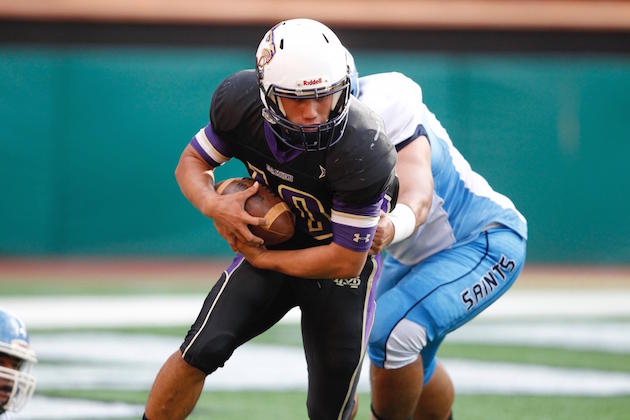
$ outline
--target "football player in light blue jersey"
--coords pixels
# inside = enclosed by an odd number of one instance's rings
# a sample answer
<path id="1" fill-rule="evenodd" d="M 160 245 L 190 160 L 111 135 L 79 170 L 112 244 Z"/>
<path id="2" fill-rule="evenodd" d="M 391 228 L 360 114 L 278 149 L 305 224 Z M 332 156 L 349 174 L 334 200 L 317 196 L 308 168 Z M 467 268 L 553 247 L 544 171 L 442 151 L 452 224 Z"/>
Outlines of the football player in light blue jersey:
<path id="1" fill-rule="evenodd" d="M 465 324 L 489 306 L 509 289 L 522 269 L 525 260 L 527 231 L 526 221 L 507 197 L 494 191 L 483 177 L 476 173 L 454 146 L 444 128 L 423 102 L 421 88 L 417 83 L 400 73 L 384 73 L 358 78 L 355 71 L 353 94 L 383 118 L 387 135 L 398 151 L 397 173 L 400 186 L 397 207 L 389 214 L 382 213 L 371 251 L 376 254 L 386 247 L 388 252 L 376 293 L 377 305 L 374 323 L 369 342 L 369 354 L 371 361 L 372 419 L 452 419 L 451 409 L 454 398 L 454 387 L 442 364 L 436 360 L 437 350 L 447 334 Z"/>
<path id="2" fill-rule="evenodd" d="M 28 335 L 23 322 L 11 312 L 0 309 L 0 420 L 10 420 L 9 412 L 19 412 L 31 397 L 35 388 L 35 379 L 29 372 L 36 359 L 35 354 L 30 345 Z"/>

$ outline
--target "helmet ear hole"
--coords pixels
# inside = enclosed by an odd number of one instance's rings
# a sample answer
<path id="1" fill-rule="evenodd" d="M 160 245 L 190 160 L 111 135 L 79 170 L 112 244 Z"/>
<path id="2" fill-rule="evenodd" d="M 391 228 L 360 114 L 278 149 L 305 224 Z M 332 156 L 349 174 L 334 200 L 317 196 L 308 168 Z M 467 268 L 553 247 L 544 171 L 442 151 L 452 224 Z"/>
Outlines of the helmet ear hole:
<path id="1" fill-rule="evenodd" d="M 280 42 L 279 47 L 280 49 L 284 49 L 284 39 L 281 39 Z"/>

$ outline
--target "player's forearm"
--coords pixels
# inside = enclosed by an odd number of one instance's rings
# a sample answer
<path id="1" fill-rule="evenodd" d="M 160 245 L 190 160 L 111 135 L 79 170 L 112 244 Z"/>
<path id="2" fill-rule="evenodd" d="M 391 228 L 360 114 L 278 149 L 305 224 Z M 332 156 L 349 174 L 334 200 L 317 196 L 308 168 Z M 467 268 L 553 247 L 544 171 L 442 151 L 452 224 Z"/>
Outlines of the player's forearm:
<path id="1" fill-rule="evenodd" d="M 400 178 L 401 189 L 398 198 L 398 202 L 406 205 L 411 208 L 415 216 L 415 226 L 416 228 L 426 222 L 428 216 L 431 208 L 433 195 L 433 184 L 432 179 L 415 180 L 415 184 L 412 188 L 403 187 L 403 184 L 412 184 L 403 178 Z"/>
<path id="2" fill-rule="evenodd" d="M 339 278 L 351 278 L 359 275 L 365 263 L 367 256 L 367 252 L 355 252 L 333 243 L 326 245 L 298 250 L 266 251 L 256 265 L 260 268 L 281 272 L 285 274 L 297 277 L 334 279 Z"/>
<path id="3" fill-rule="evenodd" d="M 427 139 L 422 136 L 399 152 L 397 165 L 396 169 L 399 180 L 399 189 L 398 202 L 406 204 L 413 212 L 415 216 L 415 227 L 417 227 L 425 222 L 431 209 L 434 187 L 431 169 L 431 162 L 430 147 Z"/>
<path id="4" fill-rule="evenodd" d="M 181 156 L 175 172 L 175 176 L 178 184 L 183 194 L 193 206 L 206 216 L 211 217 L 211 209 L 209 208 L 210 198 L 216 195 L 213 186 L 214 182 L 212 172 L 210 172 L 212 168 L 205 163 L 201 158 L 199 158 L 191 147 L 187 146 Z"/>

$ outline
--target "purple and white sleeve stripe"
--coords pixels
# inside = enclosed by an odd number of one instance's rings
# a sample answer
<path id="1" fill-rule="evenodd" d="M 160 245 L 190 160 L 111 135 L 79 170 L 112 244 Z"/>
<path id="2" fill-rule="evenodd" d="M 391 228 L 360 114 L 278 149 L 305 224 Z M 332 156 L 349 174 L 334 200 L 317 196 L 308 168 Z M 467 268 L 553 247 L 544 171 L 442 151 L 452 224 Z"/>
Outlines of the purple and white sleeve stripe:
<path id="1" fill-rule="evenodd" d="M 382 198 L 378 202 L 362 207 L 350 207 L 339 201 L 334 199 L 331 211 L 331 217 L 333 236 L 333 242 L 339 245 L 352 250 L 363 252 L 369 250 L 379 221 Z"/>
<path id="2" fill-rule="evenodd" d="M 193 148 L 200 154 L 207 163 L 213 167 L 219 166 L 226 162 L 232 157 L 228 147 L 212 129 L 211 124 L 208 124 L 206 127 L 201 129 L 193 138 L 190 143 Z"/>

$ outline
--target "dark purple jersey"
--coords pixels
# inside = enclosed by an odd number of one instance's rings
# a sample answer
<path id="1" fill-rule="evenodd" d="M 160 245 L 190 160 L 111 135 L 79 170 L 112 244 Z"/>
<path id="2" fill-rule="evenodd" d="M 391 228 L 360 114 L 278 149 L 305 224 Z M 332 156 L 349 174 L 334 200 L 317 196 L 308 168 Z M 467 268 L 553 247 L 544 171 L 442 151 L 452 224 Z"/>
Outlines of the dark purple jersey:
<path id="1" fill-rule="evenodd" d="M 237 72 L 224 80 L 214 93 L 210 109 L 210 123 L 192 139 L 191 144 L 210 165 L 216 167 L 234 157 L 242 161 L 253 178 L 267 185 L 287 203 L 296 216 L 296 232 L 293 239 L 275 248 L 297 249 L 326 244 L 332 241 L 344 247 L 358 251 L 369 250 L 379 218 L 380 209 L 396 198 L 397 182 L 395 175 L 396 152 L 386 136 L 382 120 L 372 111 L 353 98 L 351 102 L 347 125 L 342 139 L 326 151 L 304 152 L 288 148 L 277 139 L 262 115 L 263 104 L 260 99 L 257 79 L 253 70 Z"/>

